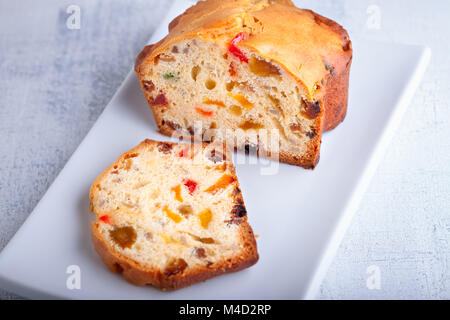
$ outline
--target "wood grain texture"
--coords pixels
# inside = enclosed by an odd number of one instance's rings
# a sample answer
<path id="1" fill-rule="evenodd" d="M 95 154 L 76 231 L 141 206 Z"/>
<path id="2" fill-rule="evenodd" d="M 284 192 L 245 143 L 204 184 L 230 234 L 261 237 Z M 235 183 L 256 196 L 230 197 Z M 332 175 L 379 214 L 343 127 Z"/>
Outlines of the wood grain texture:
<path id="1" fill-rule="evenodd" d="M 302 0 L 301 5 L 336 20 L 347 28 L 352 38 L 358 38 L 428 45 L 432 50 L 431 64 L 420 87 L 361 204 L 321 288 L 318 299 L 365 298 L 399 298 L 450 299 L 450 124 L 450 102 L 449 21 L 450 3 L 446 1 L 374 0 Z M 2 139 L 0 146 L 0 250 L 4 247 L 25 220 L 95 121 L 129 71 L 136 56 L 163 17 L 172 1 L 136 0 L 125 2 L 117 0 L 105 1 L 80 0 L 76 2 L 81 8 L 81 30 L 68 30 L 66 25 L 68 1 L 48 0 L 44 2 L 0 0 L 0 8 L 0 135 Z M 369 290 L 366 286 L 367 268 L 372 265 L 379 266 L 381 274 L 381 290 Z M 381 15 L 380 29 L 369 29 L 366 24 L 371 15 L 366 12 L 370 5 L 376 5 Z M 0 290 L 0 299 L 19 298 Z"/>

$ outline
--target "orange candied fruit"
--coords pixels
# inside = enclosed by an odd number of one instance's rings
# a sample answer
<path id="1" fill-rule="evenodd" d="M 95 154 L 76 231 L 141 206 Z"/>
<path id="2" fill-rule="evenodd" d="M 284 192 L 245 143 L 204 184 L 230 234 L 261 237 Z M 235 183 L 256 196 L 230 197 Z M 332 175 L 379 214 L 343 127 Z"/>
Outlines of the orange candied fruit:
<path id="1" fill-rule="evenodd" d="M 218 100 L 213 100 L 208 98 L 204 98 L 202 102 L 204 104 L 210 105 L 214 105 L 225 108 L 226 106 L 222 101 Z"/>
<path id="2" fill-rule="evenodd" d="M 254 107 L 254 104 L 252 103 L 245 97 L 243 95 L 235 94 L 228 93 L 228 97 L 229 96 L 237 101 L 240 105 L 246 109 L 250 109 Z"/>
<path id="3" fill-rule="evenodd" d="M 201 226 L 205 229 L 208 228 L 209 225 L 212 219 L 212 212 L 209 208 L 199 213 L 198 218 L 199 216 Z"/>
<path id="4" fill-rule="evenodd" d="M 172 190 L 175 194 L 175 199 L 180 202 L 183 202 L 183 199 L 181 195 L 181 186 L 179 185 L 176 186 L 171 188 L 171 192 Z"/>
<path id="5" fill-rule="evenodd" d="M 171 210 L 169 209 L 167 205 L 163 207 L 163 211 L 165 212 L 168 217 L 176 223 L 177 223 L 181 222 L 182 218 L 182 217 Z"/>
<path id="6" fill-rule="evenodd" d="M 195 110 L 196 112 L 203 116 L 207 117 L 211 117 L 213 115 L 213 111 L 207 110 L 205 110 L 197 106 L 196 105 Z"/>
<path id="7" fill-rule="evenodd" d="M 262 124 L 255 122 L 251 120 L 247 120 L 240 124 L 239 123 L 239 128 L 244 130 L 245 131 L 252 129 L 256 129 L 254 130 L 260 129 L 265 127 Z"/>

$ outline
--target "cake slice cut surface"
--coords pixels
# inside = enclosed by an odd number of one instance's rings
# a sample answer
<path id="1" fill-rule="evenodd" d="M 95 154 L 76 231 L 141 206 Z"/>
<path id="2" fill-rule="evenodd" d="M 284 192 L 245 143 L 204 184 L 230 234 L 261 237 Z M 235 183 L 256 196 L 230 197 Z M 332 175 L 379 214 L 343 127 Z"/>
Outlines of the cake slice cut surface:
<path id="1" fill-rule="evenodd" d="M 289 1 L 280 0 L 266 1 L 241 0 L 231 1 L 208 0 L 199 2 L 169 24 L 169 34 L 158 43 L 145 47 L 136 59 L 135 70 L 145 96 L 161 133 L 171 136 L 179 130 L 192 134 L 197 123 L 201 124 L 200 135 L 213 128 L 230 145 L 236 143 L 236 149 L 245 150 L 246 146 L 255 147 L 264 157 L 272 154 L 272 143 L 263 137 L 276 133 L 280 161 L 313 169 L 319 161 L 322 132 L 336 127 L 346 115 L 349 72 L 352 56 L 351 43 L 345 30 L 338 24 L 311 11 L 297 8 Z"/>
<path id="2" fill-rule="evenodd" d="M 146 140 L 139 145 L 121 156 L 94 181 L 90 193 L 91 208 L 97 219 L 91 225 L 94 247 L 103 261 L 112 272 L 120 272 L 129 281 L 137 285 L 153 285 L 162 289 L 178 289 L 221 274 L 240 270 L 256 263 L 258 259 L 256 243 L 252 230 L 247 221 L 247 214 L 233 165 L 230 156 L 222 146 L 210 144 L 185 144 Z"/>

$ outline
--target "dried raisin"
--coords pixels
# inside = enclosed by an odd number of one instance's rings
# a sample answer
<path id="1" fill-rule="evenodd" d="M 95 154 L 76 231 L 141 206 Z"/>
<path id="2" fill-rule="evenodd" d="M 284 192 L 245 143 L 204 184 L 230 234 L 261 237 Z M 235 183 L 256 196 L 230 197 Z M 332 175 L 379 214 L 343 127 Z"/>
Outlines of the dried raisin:
<path id="1" fill-rule="evenodd" d="M 113 241 L 123 249 L 124 248 L 129 248 L 136 242 L 137 234 L 134 228 L 130 226 L 126 226 L 122 227 L 117 227 L 110 231 L 110 235 Z"/>
<path id="2" fill-rule="evenodd" d="M 176 259 L 173 259 L 166 267 L 164 271 L 164 275 L 168 278 L 168 277 L 176 275 L 182 273 L 188 266 L 188 265 L 184 259 L 180 258 Z"/>
<path id="3" fill-rule="evenodd" d="M 182 215 L 186 217 L 192 214 L 193 212 L 192 206 L 188 204 L 183 204 L 185 205 L 180 205 L 178 208 L 178 210 Z"/>
<path id="4" fill-rule="evenodd" d="M 168 105 L 168 101 L 166 97 L 163 93 L 159 93 L 156 97 L 156 98 L 151 101 L 151 105 L 155 106 L 156 105 L 166 106 Z"/>
<path id="5" fill-rule="evenodd" d="M 152 92 L 155 88 L 155 87 L 154 83 L 150 80 L 143 80 L 142 83 L 143 86 L 145 91 Z"/>
<path id="6" fill-rule="evenodd" d="M 304 110 L 302 113 L 305 117 L 311 120 L 316 118 L 319 115 L 321 111 L 320 101 L 305 101 L 304 99 Z"/>
<path id="7" fill-rule="evenodd" d="M 175 131 L 180 130 L 181 128 L 181 126 L 179 124 L 172 121 L 169 121 L 165 120 L 164 123 L 166 125 L 171 129 Z"/>
<path id="8" fill-rule="evenodd" d="M 232 217 L 239 218 L 245 217 L 247 213 L 246 208 L 242 205 L 235 205 L 231 211 Z"/>
<path id="9" fill-rule="evenodd" d="M 206 250 L 204 248 L 198 247 L 194 249 L 194 253 L 196 257 L 202 259 L 202 258 L 206 258 Z"/>
<path id="10" fill-rule="evenodd" d="M 169 154 L 171 152 L 172 146 L 171 144 L 164 142 L 159 142 L 157 146 L 158 147 L 158 151 L 165 154 Z"/>
<path id="11" fill-rule="evenodd" d="M 214 149 L 209 153 L 208 158 L 208 159 L 214 163 L 216 163 L 221 162 L 225 160 L 225 156 L 220 152 Z"/>

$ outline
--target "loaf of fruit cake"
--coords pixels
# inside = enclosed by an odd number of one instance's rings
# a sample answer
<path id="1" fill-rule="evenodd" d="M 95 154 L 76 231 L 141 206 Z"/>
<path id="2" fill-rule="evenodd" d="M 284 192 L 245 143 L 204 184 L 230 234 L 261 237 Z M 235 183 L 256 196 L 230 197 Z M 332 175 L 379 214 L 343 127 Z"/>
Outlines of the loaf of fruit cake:
<path id="1" fill-rule="evenodd" d="M 352 47 L 347 32 L 338 24 L 309 10 L 303 10 L 296 7 L 288 0 L 208 0 L 199 2 L 171 22 L 168 35 L 156 44 L 146 46 L 136 59 L 135 70 L 143 91 L 161 132 L 170 136 L 176 131 L 184 131 L 187 138 L 199 126 L 203 134 L 209 130 L 222 131 L 220 136 L 238 149 L 257 143 L 256 148 L 263 155 L 271 155 L 269 139 L 262 139 L 257 133 L 266 130 L 269 134 L 275 132 L 279 138 L 279 160 L 312 169 L 318 163 L 322 131 L 334 128 L 344 119 L 346 112 L 349 74 L 352 57 Z"/>
<path id="2" fill-rule="evenodd" d="M 252 230 L 247 221 L 246 211 L 233 164 L 228 160 L 230 156 L 222 145 L 212 144 L 192 144 L 161 142 L 147 140 L 121 156 L 95 180 L 90 191 L 91 210 L 97 218 L 91 225 L 94 247 L 103 261 L 112 272 L 122 273 L 125 279 L 136 285 L 150 284 L 165 290 L 177 289 L 218 275 L 243 269 L 256 263 L 258 259 L 257 247 Z"/>

